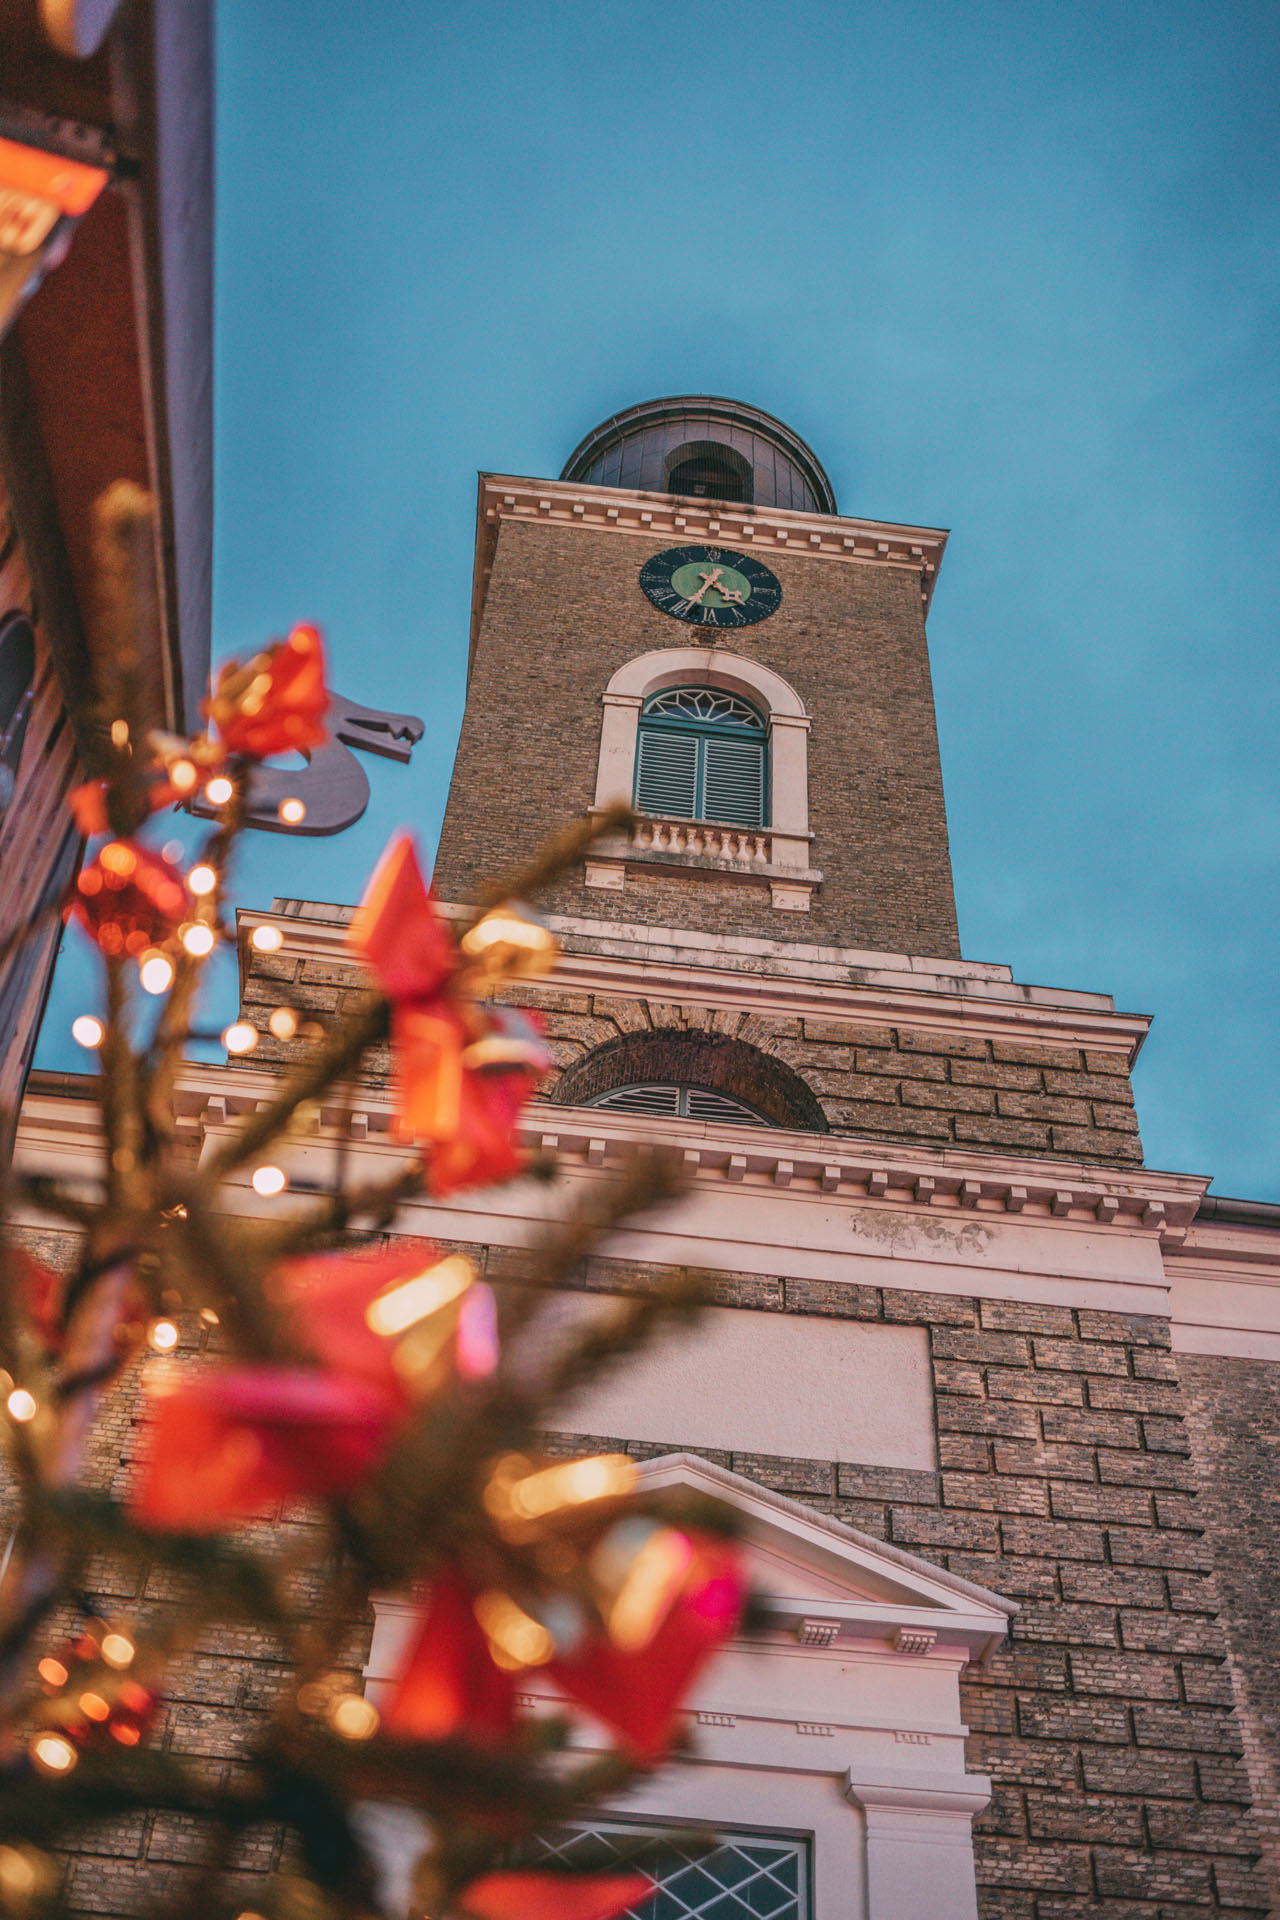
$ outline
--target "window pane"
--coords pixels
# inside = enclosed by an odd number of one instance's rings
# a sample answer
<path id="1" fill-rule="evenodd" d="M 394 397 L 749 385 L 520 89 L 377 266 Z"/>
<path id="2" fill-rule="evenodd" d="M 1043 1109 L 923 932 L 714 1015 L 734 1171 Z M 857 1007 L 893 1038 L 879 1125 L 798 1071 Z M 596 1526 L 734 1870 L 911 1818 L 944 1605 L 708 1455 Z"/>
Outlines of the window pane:
<path id="1" fill-rule="evenodd" d="M 801 1842 L 744 1835 L 737 1838 L 726 1836 L 704 1851 L 671 1845 L 645 1863 L 657 1885 L 657 1892 L 619 1920 L 808 1920 L 810 1909 L 807 1890 L 806 1851 Z M 603 1827 L 572 1834 L 557 1834 L 540 1841 L 548 1856 L 601 1866 L 626 1859 L 643 1830 Z"/>

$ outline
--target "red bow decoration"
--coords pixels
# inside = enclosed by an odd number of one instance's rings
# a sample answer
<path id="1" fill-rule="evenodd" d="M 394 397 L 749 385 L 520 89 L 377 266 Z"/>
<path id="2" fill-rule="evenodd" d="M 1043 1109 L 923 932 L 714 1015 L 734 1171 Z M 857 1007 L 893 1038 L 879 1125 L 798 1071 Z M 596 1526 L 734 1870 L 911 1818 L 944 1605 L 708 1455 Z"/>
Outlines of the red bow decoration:
<path id="1" fill-rule="evenodd" d="M 627 1646 L 599 1628 L 587 1634 L 567 1652 L 555 1655 L 545 1667 L 564 1692 L 609 1726 L 644 1764 L 657 1760 L 670 1744 L 680 1703 L 699 1671 L 737 1629 L 747 1585 L 739 1556 L 732 1544 L 708 1535 L 689 1536 L 640 1524 L 648 1538 L 680 1547 L 676 1591 L 653 1595 L 656 1605 L 642 1608 L 638 1629 Z M 475 1614 L 477 1591 L 455 1574 L 438 1576 L 415 1640 L 382 1719 L 389 1734 L 437 1741 L 456 1735 L 485 1743 L 504 1737 L 515 1724 L 515 1667 L 499 1666 Z"/>
<path id="2" fill-rule="evenodd" d="M 514 1675 L 493 1663 L 486 1638 L 474 1615 L 475 1590 L 455 1574 L 442 1573 L 433 1581 L 430 1597 L 408 1660 L 382 1718 L 386 1732 L 408 1739 L 437 1741 L 457 1736 L 484 1745 L 505 1739 L 516 1725 Z"/>
<path id="3" fill-rule="evenodd" d="M 132 1497 L 133 1508 L 145 1526 L 196 1532 L 217 1530 L 227 1523 L 246 1519 L 279 1500 L 341 1494 L 356 1487 L 378 1460 L 403 1411 L 397 1396 L 361 1381 L 300 1369 L 264 1366 L 217 1370 L 149 1396 L 151 1446 Z"/>
<path id="4" fill-rule="evenodd" d="M 160 1527 L 205 1530 L 231 1519 L 244 1518 L 281 1499 L 348 1493 L 370 1472 L 418 1396 L 446 1372 L 466 1301 L 489 1290 L 472 1284 L 466 1263 L 441 1261 L 436 1249 L 419 1243 L 374 1256 L 318 1255 L 284 1263 L 272 1277 L 272 1295 L 296 1320 L 300 1341 L 319 1362 L 316 1368 L 273 1366 L 221 1368 L 154 1390 L 150 1401 L 152 1444 L 133 1501 L 144 1523 Z M 389 1328 L 379 1331 L 378 1304 L 393 1294 L 409 1303 Z"/>
<path id="5" fill-rule="evenodd" d="M 140 954 L 171 939 L 194 908 L 182 874 L 172 863 L 133 840 L 114 840 L 107 843 L 77 877 L 76 896 L 70 908 L 105 955 Z"/>
<path id="6" fill-rule="evenodd" d="M 292 750 L 304 752 L 323 744 L 328 736 L 322 723 L 329 707 L 322 636 L 316 626 L 302 625 L 244 666 L 234 660 L 224 665 L 204 711 L 218 729 L 227 752 L 260 760 Z"/>
<path id="7" fill-rule="evenodd" d="M 640 1761 L 653 1762 L 670 1746 L 679 1704 L 700 1670 L 736 1630 L 746 1597 L 746 1583 L 739 1555 L 731 1543 L 711 1536 L 670 1536 L 688 1541 L 692 1549 L 684 1582 L 664 1618 L 641 1646 L 621 1646 L 599 1629 L 550 1663 L 548 1670 L 565 1692 L 619 1734 Z"/>
<path id="8" fill-rule="evenodd" d="M 631 1872 L 585 1875 L 541 1873 L 533 1871 L 501 1871 L 489 1873 L 470 1883 L 457 1898 L 456 1920 L 614 1920 L 656 1891 L 653 1881 L 644 1874 Z"/>
<path id="9" fill-rule="evenodd" d="M 392 1005 L 392 1038 L 396 1061 L 398 1113 L 403 1131 L 430 1141 L 427 1188 L 435 1196 L 512 1177 L 522 1165 L 514 1138 L 520 1111 L 551 1060 L 530 1025 L 510 1009 L 482 1010 L 461 991 L 456 951 L 421 874 L 411 837 L 402 834 L 391 843 L 378 865 L 350 929 L 349 940 L 369 965 Z"/>

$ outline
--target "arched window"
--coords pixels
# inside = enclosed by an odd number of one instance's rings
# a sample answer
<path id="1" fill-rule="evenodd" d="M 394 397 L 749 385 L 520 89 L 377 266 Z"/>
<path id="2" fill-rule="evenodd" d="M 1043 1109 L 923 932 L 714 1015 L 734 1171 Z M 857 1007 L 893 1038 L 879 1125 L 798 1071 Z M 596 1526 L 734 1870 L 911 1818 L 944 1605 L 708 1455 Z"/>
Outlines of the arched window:
<path id="1" fill-rule="evenodd" d="M 708 441 L 685 443 L 667 456 L 664 490 L 670 494 L 696 498 L 711 498 L 732 503 L 752 503 L 754 493 L 752 468 L 739 452 L 721 443 Z"/>
<path id="2" fill-rule="evenodd" d="M 669 1116 L 752 1125 L 769 1125 L 764 1116 L 736 1097 L 710 1088 L 669 1083 L 650 1083 L 621 1086 L 598 1095 L 585 1103 L 591 1106 L 630 1113 Z"/>
<path id="3" fill-rule="evenodd" d="M 766 824 L 766 727 L 757 710 L 729 691 L 708 687 L 670 687 L 651 695 L 642 708 L 638 731 L 634 799 L 639 812 L 668 818 L 702 820 L 758 829 Z"/>

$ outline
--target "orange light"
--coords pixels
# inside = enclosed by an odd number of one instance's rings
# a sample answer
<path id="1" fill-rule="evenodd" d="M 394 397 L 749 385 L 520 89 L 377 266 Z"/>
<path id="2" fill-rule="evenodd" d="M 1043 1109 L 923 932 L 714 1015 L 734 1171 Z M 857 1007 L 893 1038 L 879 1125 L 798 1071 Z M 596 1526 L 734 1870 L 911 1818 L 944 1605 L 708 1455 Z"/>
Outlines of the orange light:
<path id="1" fill-rule="evenodd" d="M 305 803 L 301 799 L 294 797 L 290 797 L 281 802 L 278 809 L 280 819 L 287 824 L 297 824 L 304 820 L 306 813 Z"/>
<path id="2" fill-rule="evenodd" d="M 102 1658 L 111 1666 L 119 1670 L 128 1666 L 133 1660 L 136 1650 L 134 1644 L 127 1635 L 115 1630 L 105 1634 L 101 1644 Z"/>
<path id="3" fill-rule="evenodd" d="M 99 863 L 107 872 L 126 879 L 133 874 L 137 866 L 137 856 L 133 849 L 123 842 L 113 841 L 103 847 L 99 856 Z"/>
<path id="4" fill-rule="evenodd" d="M 254 928 L 250 938 L 252 946 L 259 952 L 269 953 L 278 952 L 283 945 L 283 935 L 279 928 L 266 924 L 260 924 Z"/>
<path id="5" fill-rule="evenodd" d="M 207 863 L 199 863 L 190 870 L 187 877 L 187 883 L 191 892 L 198 896 L 204 896 L 214 891 L 218 883 L 217 872 Z"/>
<path id="6" fill-rule="evenodd" d="M 297 1033 L 299 1024 L 297 1016 L 293 1009 L 286 1007 L 278 1007 L 269 1016 L 268 1025 L 271 1033 L 277 1040 L 286 1041 L 293 1039 Z"/>
<path id="7" fill-rule="evenodd" d="M 26 1423 L 34 1418 L 38 1409 L 34 1396 L 24 1388 L 15 1388 L 9 1395 L 6 1403 L 9 1414 L 15 1422 Z"/>
<path id="8" fill-rule="evenodd" d="M 233 783 L 225 776 L 219 775 L 210 780 L 205 786 L 205 797 L 211 805 L 221 807 L 231 800 L 234 790 Z"/>
<path id="9" fill-rule="evenodd" d="M 75 1750 L 64 1737 L 54 1734 L 45 1734 L 35 1742 L 33 1751 L 36 1761 L 47 1770 L 54 1773 L 65 1773 L 75 1766 L 77 1758 Z"/>
<path id="10" fill-rule="evenodd" d="M 95 1049 L 101 1046 L 105 1037 L 105 1029 L 102 1021 L 93 1015 L 84 1014 L 77 1017 L 72 1024 L 72 1036 L 79 1045 L 87 1049 Z"/>
<path id="11" fill-rule="evenodd" d="M 222 1040 L 229 1053 L 242 1054 L 252 1050 L 257 1045 L 259 1037 L 258 1030 L 251 1023 L 244 1021 L 237 1021 L 228 1026 L 222 1034 Z"/>
<path id="12" fill-rule="evenodd" d="M 176 760 L 168 770 L 168 778 L 171 785 L 177 793 L 190 793 L 198 783 L 198 770 L 192 761 L 184 758 Z"/>
<path id="13" fill-rule="evenodd" d="M 42 1680 L 51 1687 L 59 1688 L 65 1685 L 69 1676 L 67 1667 L 52 1656 L 46 1656 L 38 1663 L 37 1671 Z"/>
<path id="14" fill-rule="evenodd" d="M 328 1710 L 329 1725 L 341 1738 L 359 1741 L 371 1738 L 380 1725 L 380 1716 L 375 1706 L 361 1695 L 346 1693 L 335 1698 Z"/>
<path id="15" fill-rule="evenodd" d="M 283 1191 L 287 1184 L 287 1179 L 282 1169 L 274 1165 L 261 1165 L 254 1170 L 251 1181 L 254 1190 L 261 1196 L 270 1197 L 277 1195 Z"/>
<path id="16" fill-rule="evenodd" d="M 174 1323 L 167 1319 L 158 1319 L 151 1322 L 147 1335 L 148 1342 L 155 1351 L 164 1353 L 171 1352 L 179 1343 L 179 1331 Z"/>
<path id="17" fill-rule="evenodd" d="M 126 1722 L 122 1722 L 110 1727 L 110 1733 L 112 1738 L 121 1745 L 132 1746 L 139 1744 L 142 1735 L 138 1728 Z"/>
<path id="18" fill-rule="evenodd" d="M 77 1704 L 87 1718 L 100 1723 L 108 1719 L 111 1711 L 109 1704 L 101 1695 L 93 1692 L 87 1692 L 81 1695 Z"/>
<path id="19" fill-rule="evenodd" d="M 216 942 L 216 936 L 212 928 L 203 923 L 195 923 L 185 928 L 182 935 L 182 940 L 185 950 L 194 957 L 205 957 L 211 952 Z"/>

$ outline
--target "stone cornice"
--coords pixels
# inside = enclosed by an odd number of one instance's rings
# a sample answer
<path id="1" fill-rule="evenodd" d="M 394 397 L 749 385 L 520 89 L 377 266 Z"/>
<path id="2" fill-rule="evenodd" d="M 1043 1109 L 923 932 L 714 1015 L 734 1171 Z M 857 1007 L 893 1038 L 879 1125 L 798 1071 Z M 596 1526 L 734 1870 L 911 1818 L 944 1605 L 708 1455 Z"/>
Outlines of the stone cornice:
<path id="1" fill-rule="evenodd" d="M 945 530 L 875 522 L 813 512 L 692 500 L 666 494 L 484 473 L 480 474 L 470 644 L 473 655 L 500 523 L 504 518 L 567 526 L 580 525 L 657 542 L 713 541 L 763 554 L 773 551 L 842 562 L 888 566 L 918 574 L 926 614 L 948 537 Z"/>
<path id="2" fill-rule="evenodd" d="M 857 1024 L 888 1022 L 916 1030 L 1113 1051 L 1131 1066 L 1150 1027 L 1150 1017 L 1116 1011 L 1109 996 L 1021 985 L 1002 967 L 752 941 L 713 941 L 676 931 L 547 917 L 566 944 L 548 984 L 557 989 L 624 995 L 717 1008 L 766 1012 L 776 1017 L 835 1019 Z M 242 980 L 247 966 L 247 937 L 254 926 L 270 921 L 285 937 L 280 956 L 354 967 L 344 919 L 319 921 L 288 911 L 238 914 Z M 464 911 L 446 904 L 441 910 L 450 915 Z"/>
<path id="3" fill-rule="evenodd" d="M 536 1103 L 526 1110 L 520 1138 L 528 1148 L 554 1154 L 567 1172 L 594 1173 L 623 1163 L 636 1144 L 675 1149 L 694 1189 L 765 1190 L 789 1203 L 907 1208 L 964 1222 L 999 1213 L 1063 1227 L 1109 1228 L 1151 1234 L 1164 1248 L 1181 1246 L 1208 1183 L 1199 1176 L 874 1141 L 846 1136 L 707 1123 Z M 352 1093 L 350 1107 L 326 1103 L 314 1129 L 283 1154 L 296 1191 L 304 1192 L 328 1179 L 328 1163 L 340 1144 L 349 1157 L 357 1184 L 380 1177 L 407 1151 L 395 1138 L 392 1090 L 386 1082 L 367 1082 Z M 189 1062 L 174 1093 L 177 1127 L 196 1153 L 207 1137 L 220 1137 L 278 1089 L 278 1075 L 270 1069 Z M 24 1103 L 17 1152 L 20 1163 L 84 1179 L 95 1173 L 99 1151 L 95 1108 L 85 1100 L 35 1093 Z M 245 1174 L 246 1204 L 254 1205 Z"/>

